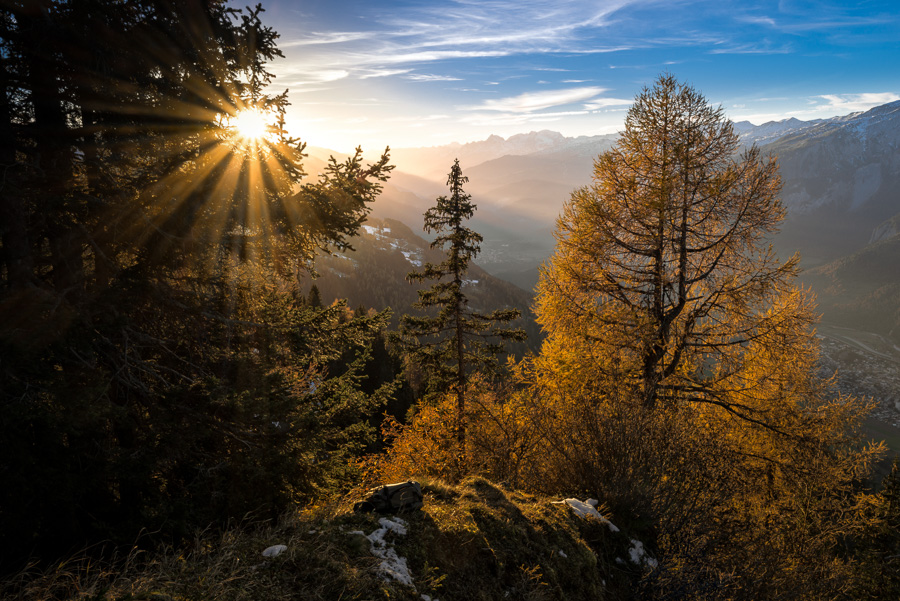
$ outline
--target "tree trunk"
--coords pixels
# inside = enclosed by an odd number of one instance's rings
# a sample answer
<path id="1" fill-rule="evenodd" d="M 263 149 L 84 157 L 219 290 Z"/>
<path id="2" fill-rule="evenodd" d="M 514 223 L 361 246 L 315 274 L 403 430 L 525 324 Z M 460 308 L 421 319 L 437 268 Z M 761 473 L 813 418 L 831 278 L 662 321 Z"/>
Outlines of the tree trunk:
<path id="1" fill-rule="evenodd" d="M 84 281 L 82 246 L 71 212 L 70 197 L 74 187 L 73 164 L 74 160 L 59 74 L 59 61 L 56 52 L 55 36 L 63 35 L 52 25 L 48 4 L 43 14 L 22 18 L 23 49 L 28 71 L 28 79 L 35 119 L 30 127 L 33 132 L 38 167 L 45 181 L 39 201 L 39 208 L 44 214 L 46 226 L 43 234 L 49 241 L 52 268 L 52 282 L 58 293 L 64 294 L 70 298 L 80 297 Z"/>
<path id="2" fill-rule="evenodd" d="M 466 384 L 464 346 L 464 336 L 462 319 L 463 315 L 462 299 L 457 299 L 455 321 L 456 319 L 456 341 L 457 363 L 458 372 L 457 377 L 457 439 L 459 447 L 460 467 L 463 472 L 466 462 L 465 449 L 466 429 L 465 406 Z M 457 273 L 456 278 L 457 285 L 461 287 L 461 278 Z"/>
<path id="3" fill-rule="evenodd" d="M 33 269 L 33 259 L 28 234 L 26 212 L 23 198 L 17 184 L 17 171 L 16 142 L 12 124 L 12 114 L 7 91 L 10 85 L 8 60 L 3 60 L 0 64 L 0 237 L 2 237 L 3 259 L 6 265 L 7 284 L 12 288 L 21 288 L 32 282 L 34 276 Z"/>

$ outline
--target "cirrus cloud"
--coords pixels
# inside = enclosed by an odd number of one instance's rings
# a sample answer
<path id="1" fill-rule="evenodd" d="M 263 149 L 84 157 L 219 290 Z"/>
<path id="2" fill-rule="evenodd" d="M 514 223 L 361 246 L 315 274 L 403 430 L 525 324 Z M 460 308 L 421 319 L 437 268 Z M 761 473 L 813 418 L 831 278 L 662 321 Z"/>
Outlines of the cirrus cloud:
<path id="1" fill-rule="evenodd" d="M 598 110 L 614 106 L 632 105 L 633 100 L 629 99 L 607 98 L 600 98 L 584 104 L 584 108 L 588 110 Z"/>
<path id="2" fill-rule="evenodd" d="M 821 95 L 820 97 L 826 100 L 828 104 L 823 106 L 821 110 L 835 111 L 841 113 L 848 112 L 864 111 L 880 105 L 900 100 L 900 95 L 889 92 L 879 93 L 839 94 Z"/>
<path id="3" fill-rule="evenodd" d="M 459 107 L 465 110 L 492 111 L 515 113 L 531 113 L 554 107 L 562 106 L 594 99 L 608 89 L 600 87 L 581 87 L 557 90 L 550 90 L 534 92 L 526 92 L 515 96 L 503 98 L 486 100 L 478 105 Z"/>
<path id="4" fill-rule="evenodd" d="M 424 74 L 412 74 L 405 77 L 405 78 L 412 81 L 428 82 L 443 81 L 462 81 L 461 78 L 446 75 Z"/>

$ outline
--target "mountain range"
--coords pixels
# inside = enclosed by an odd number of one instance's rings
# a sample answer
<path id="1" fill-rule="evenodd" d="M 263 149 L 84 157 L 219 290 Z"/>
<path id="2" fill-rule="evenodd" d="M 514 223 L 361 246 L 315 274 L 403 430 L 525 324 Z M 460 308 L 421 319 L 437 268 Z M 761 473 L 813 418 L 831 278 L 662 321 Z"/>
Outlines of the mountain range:
<path id="1" fill-rule="evenodd" d="M 777 156 L 783 184 L 782 197 L 789 214 L 773 244 L 784 257 L 799 251 L 805 270 L 803 280 L 819 294 L 826 321 L 833 318 L 844 323 L 864 323 L 900 337 L 900 294 L 892 294 L 890 285 L 900 282 L 900 245 L 892 242 L 900 233 L 900 101 L 846 116 L 808 121 L 789 119 L 756 125 L 743 121 L 733 124 L 744 145 L 757 144 L 764 154 Z M 546 130 L 504 138 L 494 136 L 474 143 L 392 150 L 392 163 L 398 166 L 374 206 L 373 217 L 399 221 L 420 232 L 423 214 L 446 189 L 446 174 L 457 157 L 469 181 L 465 186 L 478 208 L 470 226 L 485 237 L 478 263 L 488 272 L 530 291 L 537 279 L 538 267 L 553 251 L 555 219 L 573 189 L 591 183 L 593 159 L 615 143 L 617 134 L 569 137 Z M 873 261 L 879 269 L 864 268 L 869 279 L 865 285 L 849 276 L 861 273 L 852 266 Z M 330 152 L 324 149 L 310 149 L 310 173 Z M 881 302 L 855 305 L 864 287 L 867 297 L 879 290 Z M 861 321 L 850 314 L 862 313 L 867 317 Z"/>

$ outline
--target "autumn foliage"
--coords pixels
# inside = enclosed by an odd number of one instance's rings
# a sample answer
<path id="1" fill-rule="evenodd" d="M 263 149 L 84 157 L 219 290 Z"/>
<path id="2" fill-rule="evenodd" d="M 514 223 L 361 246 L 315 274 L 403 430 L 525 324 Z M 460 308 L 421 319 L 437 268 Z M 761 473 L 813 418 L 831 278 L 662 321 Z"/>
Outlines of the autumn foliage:
<path id="1" fill-rule="evenodd" d="M 852 597 L 860 582 L 850 545 L 866 536 L 865 498 L 859 486 L 883 448 L 862 442 L 859 429 L 870 405 L 835 393 L 832 382 L 819 378 L 814 299 L 793 284 L 797 258 L 781 262 L 766 241 L 783 218 L 776 162 L 752 148 L 741 154 L 731 123 L 693 89 L 665 75 L 636 98 L 619 144 L 596 160 L 593 184 L 574 192 L 558 220 L 557 249 L 542 271 L 537 300 L 537 316 L 548 337 L 539 353 L 516 366 L 515 386 L 496 393 L 479 386 L 470 396 L 469 469 L 546 494 L 594 496 L 646 532 L 661 566 L 645 578 L 640 598 L 741 599 Z M 392 427 L 393 444 L 384 467 L 390 477 L 416 473 L 451 479 L 460 477 L 452 440 L 449 399 L 420 409 L 407 425 Z"/>

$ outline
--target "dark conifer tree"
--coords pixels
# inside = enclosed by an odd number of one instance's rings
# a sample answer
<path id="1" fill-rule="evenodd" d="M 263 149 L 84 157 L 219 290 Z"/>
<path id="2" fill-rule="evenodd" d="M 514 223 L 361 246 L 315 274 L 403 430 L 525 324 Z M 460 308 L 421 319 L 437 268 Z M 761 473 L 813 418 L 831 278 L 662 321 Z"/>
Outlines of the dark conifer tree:
<path id="1" fill-rule="evenodd" d="M 307 301 L 308 305 L 313 308 L 322 308 L 323 304 L 322 305 L 321 295 L 319 289 L 317 285 L 313 284 L 310 289 Z"/>
<path id="2" fill-rule="evenodd" d="M 452 390 L 457 402 L 456 435 L 462 454 L 464 447 L 466 426 L 465 405 L 468 383 L 473 372 L 494 370 L 505 340 L 525 340 L 524 332 L 506 325 L 521 316 L 517 308 L 505 308 L 486 313 L 471 308 L 463 288 L 471 283 L 465 279 L 470 263 L 479 252 L 482 236 L 465 226 L 464 222 L 472 217 L 476 208 L 462 186 L 469 180 L 463 175 L 457 158 L 448 176 L 450 195 L 437 197 L 436 205 L 425 212 L 424 231 L 438 234 L 430 245 L 432 249 L 446 249 L 446 259 L 439 264 L 426 263 L 420 271 L 411 272 L 407 278 L 410 282 L 434 282 L 429 288 L 419 291 L 419 300 L 413 305 L 430 313 L 424 316 L 404 315 L 401 322 L 401 335 L 414 357 L 428 372 L 428 391 L 435 392 Z"/>
<path id="3" fill-rule="evenodd" d="M 339 303 L 322 309 L 303 305 L 300 281 L 318 248 L 346 248 L 390 172 L 386 157 L 364 166 L 360 151 L 342 163 L 332 159 L 318 180 L 303 183 L 303 144 L 284 129 L 287 93 L 267 94 L 274 77 L 265 65 L 279 55 L 275 32 L 261 22 L 262 8 L 234 9 L 222 0 L 32 0 L 0 3 L 0 152 L 4 173 L 0 194 L 0 550 L 0 569 L 96 540 L 131 541 L 142 528 L 176 540 L 197 528 L 247 514 L 276 516 L 291 502 L 308 500 L 324 486 L 340 486 L 355 453 L 376 436 L 368 420 L 386 403 L 391 387 L 361 390 L 363 359 L 348 365 L 337 360 L 345 354 L 364 359 L 376 332 L 386 327 L 387 313 L 356 317 Z M 238 124 L 247 111 L 266 116 L 265 133 L 251 135 Z"/>

